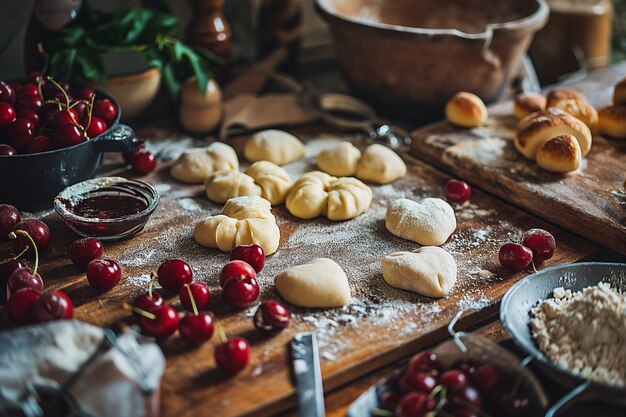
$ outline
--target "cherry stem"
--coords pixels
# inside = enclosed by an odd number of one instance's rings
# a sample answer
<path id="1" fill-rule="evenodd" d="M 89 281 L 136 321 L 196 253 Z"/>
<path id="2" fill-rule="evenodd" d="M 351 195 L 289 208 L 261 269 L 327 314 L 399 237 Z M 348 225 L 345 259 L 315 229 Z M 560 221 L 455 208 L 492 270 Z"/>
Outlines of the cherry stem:
<path id="1" fill-rule="evenodd" d="M 66 105 L 69 112 L 70 104 L 69 97 L 67 93 L 60 84 L 57 83 L 52 77 L 48 76 L 47 79 L 51 82 L 61 91 L 64 96 L 66 101 Z"/>
<path id="2" fill-rule="evenodd" d="M 34 251 L 35 255 L 35 263 L 33 271 L 33 272 L 34 277 L 37 273 L 38 266 L 39 262 L 39 255 L 37 246 L 32 238 L 29 233 L 23 230 L 17 230 L 14 232 L 14 236 L 18 234 L 27 238 L 30 242 Z"/>
<path id="3" fill-rule="evenodd" d="M 13 260 L 17 260 L 18 259 L 22 256 L 29 250 L 30 246 L 28 245 L 25 246 L 25 247 L 19 254 L 12 258 Z"/>
<path id="4" fill-rule="evenodd" d="M 198 311 L 196 303 L 189 284 L 184 284 L 184 285 L 186 288 L 192 305 L 192 309 L 195 316 L 198 316 Z"/>
<path id="5" fill-rule="evenodd" d="M 42 86 L 43 78 L 42 76 L 38 76 L 37 79 L 37 87 L 38 93 L 41 99 L 43 99 L 44 98 L 42 90 Z"/>
<path id="6" fill-rule="evenodd" d="M 433 399 L 434 398 L 441 392 L 444 387 L 442 386 L 444 385 L 437 385 L 431 392 L 429 395 L 429 398 Z"/>
<path id="7" fill-rule="evenodd" d="M 221 324 L 217 318 L 218 317 L 214 317 L 214 322 L 216 326 L 219 336 L 223 344 L 224 343 L 228 343 L 228 339 L 224 330 Z"/>
<path id="8" fill-rule="evenodd" d="M 370 411 L 370 415 L 372 416 L 379 417 L 391 417 L 394 415 L 392 411 L 380 408 L 375 408 Z"/>
<path id="9" fill-rule="evenodd" d="M 535 265 L 534 260 L 531 260 L 531 262 L 534 272 L 537 273 L 537 270 Z"/>
<path id="10" fill-rule="evenodd" d="M 153 271 L 151 274 L 151 278 L 149 284 L 148 293 L 148 297 L 151 301 L 153 297 L 153 293 L 152 291 L 154 282 L 157 276 L 156 275 Z"/>
<path id="11" fill-rule="evenodd" d="M 95 95 L 93 95 L 90 100 L 90 102 L 88 106 L 88 122 L 86 127 L 85 130 L 87 130 L 90 126 L 92 119 L 92 112 L 95 99 Z"/>
<path id="12" fill-rule="evenodd" d="M 128 304 L 123 304 L 124 308 L 125 308 L 142 316 L 146 318 L 151 320 L 155 320 L 157 319 L 156 315 L 147 311 L 142 309 L 135 306 L 132 306 Z"/>

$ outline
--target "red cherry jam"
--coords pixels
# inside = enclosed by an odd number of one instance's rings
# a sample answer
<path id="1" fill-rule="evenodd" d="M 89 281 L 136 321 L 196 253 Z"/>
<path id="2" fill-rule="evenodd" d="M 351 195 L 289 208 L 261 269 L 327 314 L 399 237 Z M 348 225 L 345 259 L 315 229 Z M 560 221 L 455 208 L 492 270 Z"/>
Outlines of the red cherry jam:
<path id="1" fill-rule="evenodd" d="M 117 195 L 99 195 L 88 197 L 79 201 L 74 205 L 68 208 L 68 210 L 79 216 L 88 218 L 101 219 L 113 219 L 127 217 L 139 213 L 147 208 L 146 202 L 131 196 Z"/>

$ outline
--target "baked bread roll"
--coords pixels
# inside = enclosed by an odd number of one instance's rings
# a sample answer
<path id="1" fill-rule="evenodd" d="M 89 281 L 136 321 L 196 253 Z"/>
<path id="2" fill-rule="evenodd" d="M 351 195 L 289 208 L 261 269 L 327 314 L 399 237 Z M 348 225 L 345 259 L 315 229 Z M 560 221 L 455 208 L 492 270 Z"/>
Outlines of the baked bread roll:
<path id="1" fill-rule="evenodd" d="M 572 99 L 576 100 L 587 101 L 583 94 L 573 89 L 564 87 L 556 87 L 549 92 L 547 96 L 547 102 L 546 107 L 552 107 L 554 103 L 566 99 Z"/>
<path id="2" fill-rule="evenodd" d="M 598 126 L 597 124 L 598 131 L 602 134 L 613 138 L 626 139 L 626 105 L 614 105 L 603 108 L 599 113 Z"/>
<path id="3" fill-rule="evenodd" d="M 517 96 L 514 102 L 514 115 L 518 120 L 538 111 L 544 110 L 546 107 L 546 98 L 542 95 L 538 93 L 529 92 L 527 93 L 522 93 Z"/>
<path id="4" fill-rule="evenodd" d="M 537 151 L 546 141 L 557 136 L 567 134 L 573 135 L 577 139 L 583 157 L 589 152 L 592 142 L 592 136 L 590 130 L 585 123 L 560 109 L 551 107 L 545 110 L 532 114 L 521 120 L 518 124 L 514 137 L 514 143 L 517 150 L 528 159 L 535 160 Z"/>
<path id="5" fill-rule="evenodd" d="M 480 98 L 474 94 L 467 92 L 460 92 L 456 94 L 447 102 L 445 110 L 446 116 L 449 122 L 462 127 L 476 127 L 480 126 L 486 121 L 488 114 L 486 106 Z"/>
<path id="6" fill-rule="evenodd" d="M 597 111 L 586 101 L 578 99 L 563 99 L 559 100 L 555 100 L 551 105 L 551 107 L 555 107 L 565 111 L 575 117 L 582 121 L 592 130 L 596 128 L 598 117 Z"/>
<path id="7" fill-rule="evenodd" d="M 318 155 L 316 160 L 318 168 L 322 171 L 334 176 L 352 176 L 355 174 L 358 162 L 361 157 L 361 151 L 350 142 L 343 142 L 330 148 L 324 150 Z"/>
<path id="8" fill-rule="evenodd" d="M 626 76 L 625 78 L 618 82 L 615 87 L 614 89 L 613 98 L 613 104 L 616 105 L 620 104 L 622 105 L 626 105 Z"/>
<path id="9" fill-rule="evenodd" d="M 546 141 L 538 150 L 536 156 L 536 161 L 539 166 L 544 169 L 551 172 L 564 173 L 574 171 L 580 167 L 582 159 L 581 149 L 577 140 L 573 135 L 559 135 Z"/>

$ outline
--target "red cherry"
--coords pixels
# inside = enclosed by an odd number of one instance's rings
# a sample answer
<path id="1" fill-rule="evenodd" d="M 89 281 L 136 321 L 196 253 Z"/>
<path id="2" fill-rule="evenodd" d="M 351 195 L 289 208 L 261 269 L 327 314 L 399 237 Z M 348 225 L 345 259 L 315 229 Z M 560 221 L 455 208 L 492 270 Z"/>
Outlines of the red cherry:
<path id="1" fill-rule="evenodd" d="M 6 127 L 13 123 L 16 119 L 16 113 L 14 108 L 9 104 L 4 102 L 0 102 L 0 128 Z"/>
<path id="2" fill-rule="evenodd" d="M 483 395 L 487 395 L 493 392 L 495 388 L 499 385 L 500 379 L 499 371 L 495 366 L 487 364 L 480 367 L 475 371 L 471 378 L 472 385 Z"/>
<path id="3" fill-rule="evenodd" d="M 88 264 L 93 260 L 102 257 L 104 253 L 103 245 L 101 241 L 95 238 L 83 238 L 85 239 L 80 239 L 73 242 L 70 247 L 70 256 L 73 264 L 82 269 L 86 269 Z"/>
<path id="4" fill-rule="evenodd" d="M 400 386 L 404 392 L 419 391 L 428 394 L 434 389 L 437 384 L 436 380 L 428 373 L 424 372 L 413 373 L 409 372 L 404 375 L 404 376 L 400 381 Z"/>
<path id="5" fill-rule="evenodd" d="M 12 294 L 23 288 L 31 288 L 40 291 L 43 289 L 44 283 L 39 273 L 33 274 L 33 270 L 27 267 L 22 268 L 19 268 L 12 272 L 7 281 L 6 292 L 7 290 L 7 299 L 11 298 Z"/>
<path id="6" fill-rule="evenodd" d="M 101 259 L 94 259 L 88 263 L 86 271 L 87 279 L 91 286 L 101 291 L 108 291 L 117 285 L 121 279 L 122 275 L 119 265 L 112 259 L 103 258 Z"/>
<path id="7" fill-rule="evenodd" d="M 64 102 L 66 100 L 65 97 L 66 94 L 69 95 L 70 87 L 68 81 L 59 80 L 55 80 L 57 85 L 53 82 L 47 83 L 43 90 L 44 96 L 48 99 L 58 99 Z"/>
<path id="8" fill-rule="evenodd" d="M 58 101 L 53 101 L 55 102 L 45 102 L 42 107 L 38 112 L 41 122 L 45 121 L 49 114 L 55 111 L 58 111 L 63 109 L 64 105 L 62 104 Z"/>
<path id="9" fill-rule="evenodd" d="M 152 310 L 147 314 L 153 314 L 154 318 L 142 316 L 140 320 L 140 326 L 143 332 L 148 335 L 160 339 L 167 338 L 175 332 L 179 325 L 179 321 L 178 314 L 175 309 L 168 305 L 164 305 Z"/>
<path id="10" fill-rule="evenodd" d="M 527 268 L 533 260 L 533 254 L 530 249 L 520 244 L 514 243 L 506 243 L 499 249 L 499 259 L 500 263 L 504 268 L 515 271 Z"/>
<path id="11" fill-rule="evenodd" d="M 136 155 L 131 165 L 134 170 L 141 174 L 147 174 L 153 171 L 156 167 L 157 160 L 154 154 L 148 151 L 146 151 Z"/>
<path id="12" fill-rule="evenodd" d="M 209 288 L 206 284 L 199 282 L 195 282 L 183 285 L 179 292 L 179 298 L 184 309 L 188 311 L 194 311 L 189 293 L 191 291 L 197 310 L 203 310 L 208 306 L 210 299 L 210 292 Z"/>
<path id="13" fill-rule="evenodd" d="M 76 98 L 90 102 L 93 96 L 94 97 L 95 96 L 95 92 L 91 89 L 84 87 L 77 90 L 74 95 Z"/>
<path id="14" fill-rule="evenodd" d="M 457 369 L 464 373 L 467 379 L 470 379 L 477 369 L 479 365 L 474 361 L 470 359 L 459 359 L 453 364 L 452 368 Z"/>
<path id="15" fill-rule="evenodd" d="M 198 345 L 207 341 L 212 337 L 214 330 L 214 326 L 213 321 L 210 315 L 203 312 L 201 312 L 196 315 L 187 312 L 180 321 L 179 328 L 181 339 L 189 344 Z"/>
<path id="16" fill-rule="evenodd" d="M 11 274 L 17 269 L 26 267 L 26 264 L 21 261 L 17 259 L 9 259 L 0 263 L 0 292 L 4 292 L 7 286 L 7 282 Z"/>
<path id="17" fill-rule="evenodd" d="M 122 155 L 126 163 L 132 165 L 133 162 L 137 156 L 138 155 L 145 152 L 146 147 L 144 143 L 140 145 L 127 152 L 123 152 Z"/>
<path id="18" fill-rule="evenodd" d="M 15 91 L 10 85 L 3 81 L 0 81 L 0 102 L 4 102 L 10 104 L 10 105 L 14 105 L 16 96 Z"/>
<path id="19" fill-rule="evenodd" d="M 35 303 L 33 307 L 33 316 L 35 320 L 39 322 L 62 319 L 71 319 L 73 316 L 73 306 L 72 302 L 69 298 L 63 291 L 57 289 L 54 289 L 43 292 L 39 298 Z"/>
<path id="20" fill-rule="evenodd" d="M 214 354 L 216 363 L 221 369 L 230 374 L 233 375 L 241 371 L 247 366 L 249 359 L 249 343 L 244 339 L 239 337 L 235 337 L 224 343 L 219 344 L 215 347 Z"/>
<path id="21" fill-rule="evenodd" d="M 424 372 L 429 372 L 433 370 L 438 370 L 442 368 L 442 364 L 435 353 L 430 351 L 424 351 L 412 358 L 408 365 L 407 372 L 413 373 Z"/>
<path id="22" fill-rule="evenodd" d="M 22 110 L 18 113 L 18 117 L 24 119 L 30 120 L 33 124 L 34 128 L 36 129 L 40 126 L 41 122 L 41 119 L 37 112 L 28 109 L 26 110 Z"/>
<path id="23" fill-rule="evenodd" d="M 444 187 L 444 194 L 447 200 L 457 203 L 461 204 L 469 200 L 471 196 L 471 190 L 470 186 L 466 182 L 454 179 L 450 179 Z"/>
<path id="24" fill-rule="evenodd" d="M 220 273 L 219 278 L 220 285 L 223 289 L 226 282 L 230 279 L 236 277 L 247 277 L 256 278 L 256 272 L 252 266 L 246 262 L 239 260 L 234 260 L 225 264 Z"/>
<path id="25" fill-rule="evenodd" d="M 434 399 L 430 399 L 427 394 L 420 392 L 412 392 L 405 395 L 399 402 L 396 407 L 395 412 L 395 417 L 420 417 L 425 416 L 428 412 L 433 410 L 436 404 Z"/>
<path id="26" fill-rule="evenodd" d="M 442 374 L 439 380 L 440 384 L 449 388 L 454 389 L 467 385 L 467 378 L 463 372 L 459 370 L 454 369 L 446 371 Z"/>
<path id="27" fill-rule="evenodd" d="M 14 232 L 20 230 L 27 232 L 34 241 L 40 253 L 46 251 L 49 245 L 50 239 L 50 230 L 46 224 L 39 220 L 35 219 L 21 220 L 14 228 Z M 16 238 L 12 240 L 13 250 L 15 254 L 21 254 L 28 245 L 28 249 L 23 256 L 33 259 L 35 257 L 35 253 L 30 242 L 27 237 L 18 234 Z"/>
<path id="28" fill-rule="evenodd" d="M 85 102 L 81 101 L 75 101 L 75 102 L 71 104 L 71 108 L 75 111 L 78 117 L 78 120 L 83 120 L 88 117 L 88 106 Z M 82 126 L 82 121 L 81 124 Z"/>
<path id="29" fill-rule="evenodd" d="M 270 300 L 262 303 L 261 304 L 255 313 L 253 320 L 254 326 L 261 331 L 270 332 L 280 332 L 288 326 L 290 319 L 290 314 L 288 309 L 283 305 L 276 301 Z"/>
<path id="30" fill-rule="evenodd" d="M 41 71 L 32 71 L 27 75 L 26 80 L 28 83 L 36 85 L 41 84 L 42 86 L 46 84 L 46 78 L 45 74 Z"/>
<path id="31" fill-rule="evenodd" d="M 226 303 L 233 307 L 242 309 L 248 307 L 258 298 L 259 292 L 259 287 L 256 278 L 248 276 L 237 276 L 226 281 L 223 288 L 222 296 Z"/>
<path id="32" fill-rule="evenodd" d="M 34 322 L 33 313 L 32 315 L 34 305 L 41 295 L 41 291 L 31 288 L 22 288 L 13 293 L 7 302 L 6 307 L 7 316 L 12 320 L 19 324 L 25 324 Z"/>
<path id="33" fill-rule="evenodd" d="M 64 148 L 76 145 L 82 142 L 85 137 L 85 133 L 82 127 L 76 124 L 72 123 L 68 123 L 61 126 L 53 133 L 52 137 L 53 143 L 57 149 Z"/>
<path id="34" fill-rule="evenodd" d="M 5 144 L 0 144 L 0 156 L 9 156 L 16 155 L 17 153 L 17 151 L 12 146 Z"/>
<path id="35" fill-rule="evenodd" d="M 522 241 L 522 245 L 530 249 L 533 254 L 533 259 L 536 263 L 540 263 L 552 257 L 556 249 L 556 244 L 554 236 L 546 230 L 540 229 L 530 229 L 523 234 Z"/>
<path id="36" fill-rule="evenodd" d="M 96 117 L 92 117 L 90 123 L 87 121 L 89 123 L 88 127 L 86 131 L 88 137 L 93 138 L 103 133 L 107 130 L 107 126 L 105 122 L 101 119 Z"/>
<path id="37" fill-rule="evenodd" d="M 37 85 L 34 83 L 28 83 L 23 85 L 22 85 L 18 92 L 18 96 L 35 96 L 39 97 L 39 91 Z"/>
<path id="38" fill-rule="evenodd" d="M 74 109 L 69 109 L 63 108 L 61 109 L 57 109 L 47 113 L 46 117 L 44 121 L 44 125 L 48 128 L 53 129 L 57 129 L 62 126 L 68 124 L 76 124 L 79 120 L 77 111 Z"/>
<path id="39" fill-rule="evenodd" d="M 26 148 L 26 153 L 30 154 L 50 151 L 54 149 L 51 138 L 47 136 L 39 135 L 41 136 L 35 136 L 28 144 Z"/>
<path id="40" fill-rule="evenodd" d="M 133 302 L 133 306 L 141 310 L 145 311 L 150 312 L 155 309 L 159 308 L 164 305 L 164 300 L 160 293 L 154 291 L 150 292 L 142 294 L 136 297 Z M 134 314 L 140 319 L 141 315 L 135 311 Z"/>
<path id="41" fill-rule="evenodd" d="M 479 409 L 482 405 L 482 400 L 480 394 L 473 386 L 465 385 L 451 391 L 451 398 L 453 403 L 457 402 L 461 404 L 470 404 Z"/>
<path id="42" fill-rule="evenodd" d="M 37 95 L 28 94 L 26 95 L 20 94 L 17 98 L 15 105 L 15 108 L 21 110 L 29 110 L 38 111 L 43 105 L 43 100 Z"/>
<path id="43" fill-rule="evenodd" d="M 182 260 L 178 259 L 170 259 L 162 263 L 158 269 L 157 273 L 158 277 L 158 281 L 161 286 L 169 291 L 176 292 L 180 291 L 184 284 L 188 284 L 192 282 L 193 276 L 193 272 L 189 264 Z"/>
<path id="44" fill-rule="evenodd" d="M 5 133 L 8 143 L 20 153 L 24 152 L 28 144 L 33 137 L 35 132 L 35 128 L 31 121 L 26 119 L 16 119 L 13 123 L 6 128 Z"/>
<path id="45" fill-rule="evenodd" d="M 380 399 L 381 407 L 388 410 L 394 410 L 401 398 L 398 392 L 391 391 L 387 391 L 382 394 Z"/>
<path id="46" fill-rule="evenodd" d="M 239 260 L 243 261 L 247 263 L 254 268 L 257 274 L 262 270 L 265 264 L 265 254 L 263 249 L 260 245 L 252 244 L 250 245 L 241 245 L 237 246 L 231 251 L 230 256 L 230 260 Z"/>
<path id="47" fill-rule="evenodd" d="M 17 224 L 21 221 L 21 214 L 19 210 L 13 206 L 8 204 L 0 204 L 0 241 L 9 239 L 9 235 L 13 230 Z"/>
<path id="48" fill-rule="evenodd" d="M 100 100 L 96 100 L 93 105 L 92 114 L 97 117 L 103 120 L 107 125 L 111 125 L 115 120 L 117 116 L 117 110 L 114 104 L 108 99 L 102 99 Z"/>
<path id="49" fill-rule="evenodd" d="M 502 415 L 509 417 L 520 417 L 528 414 L 529 402 L 527 398 L 521 398 L 509 393 L 497 396 L 495 401 Z"/>

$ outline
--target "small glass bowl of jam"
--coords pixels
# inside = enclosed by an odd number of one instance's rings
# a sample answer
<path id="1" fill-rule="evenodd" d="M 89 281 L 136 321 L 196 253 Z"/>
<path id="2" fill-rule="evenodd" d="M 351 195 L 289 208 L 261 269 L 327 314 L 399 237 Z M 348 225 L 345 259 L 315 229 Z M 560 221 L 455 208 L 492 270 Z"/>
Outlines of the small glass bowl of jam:
<path id="1" fill-rule="evenodd" d="M 89 237 L 96 237 L 102 240 L 114 240 L 123 238 L 136 234 L 142 230 L 159 203 L 159 196 L 155 188 L 145 182 L 119 177 L 102 177 L 84 181 L 66 188 L 55 198 L 54 205 L 55 210 L 63 219 L 68 227 L 80 236 Z"/>

